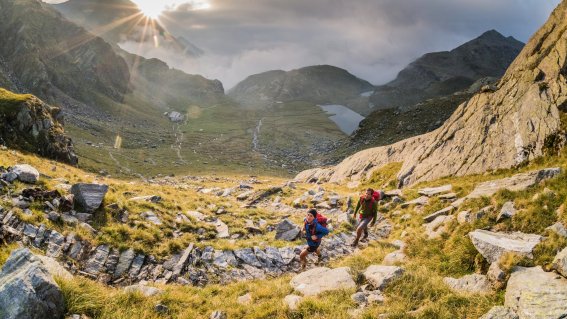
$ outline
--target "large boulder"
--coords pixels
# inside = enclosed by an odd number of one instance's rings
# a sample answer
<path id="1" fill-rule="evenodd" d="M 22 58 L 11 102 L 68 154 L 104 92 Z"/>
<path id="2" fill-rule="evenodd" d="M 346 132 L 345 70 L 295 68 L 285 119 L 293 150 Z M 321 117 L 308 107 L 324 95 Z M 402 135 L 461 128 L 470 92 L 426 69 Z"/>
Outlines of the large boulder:
<path id="1" fill-rule="evenodd" d="M 503 254 L 509 252 L 530 258 L 534 258 L 532 252 L 535 246 L 543 240 L 543 237 L 535 234 L 527 234 L 519 232 L 511 233 L 501 233 L 482 230 L 476 230 L 468 234 L 475 247 L 489 263 L 497 262 Z"/>
<path id="2" fill-rule="evenodd" d="M 375 288 L 381 290 L 387 287 L 390 283 L 399 278 L 403 275 L 404 269 L 400 267 L 394 266 L 372 265 L 365 270 L 364 276 L 369 283 Z"/>
<path id="3" fill-rule="evenodd" d="M 553 264 L 553 268 L 564 277 L 566 277 L 567 279 L 567 248 L 565 248 L 559 253 L 558 253 L 554 259 Z"/>
<path id="4" fill-rule="evenodd" d="M 560 277 L 553 273 L 544 272 L 540 266 L 528 268 L 516 267 L 513 271 L 508 282 L 505 297 L 505 306 L 510 307 L 514 312 L 518 314 L 519 319 L 554 319 L 567 318 L 567 279 Z"/>
<path id="5" fill-rule="evenodd" d="M 27 164 L 23 164 L 19 165 L 15 165 L 12 169 L 12 172 L 16 174 L 18 179 L 22 182 L 34 184 L 35 183 L 39 180 L 40 175 L 38 171 L 33 167 Z"/>
<path id="6" fill-rule="evenodd" d="M 279 223 L 276 227 L 276 232 L 275 239 L 278 240 L 292 241 L 296 239 L 299 235 L 300 231 L 300 228 L 289 220 L 285 219 Z"/>
<path id="7" fill-rule="evenodd" d="M 108 186 L 100 184 L 91 184 L 79 183 L 73 185 L 70 190 L 74 197 L 74 206 L 76 210 L 86 213 L 92 213 L 96 211 L 101 205 L 108 190 Z"/>
<path id="8" fill-rule="evenodd" d="M 356 288 L 356 284 L 350 274 L 350 268 L 346 267 L 331 269 L 324 267 L 317 267 L 304 272 L 293 277 L 290 283 L 295 290 L 306 296 L 316 296 L 323 292 L 327 291 L 343 289 L 352 289 Z"/>
<path id="9" fill-rule="evenodd" d="M 3 267 L 0 276 L 0 318 L 25 319 L 63 318 L 65 311 L 65 306 L 64 297 L 59 287 L 55 282 L 41 260 L 32 254 L 27 248 L 14 250 Z"/>

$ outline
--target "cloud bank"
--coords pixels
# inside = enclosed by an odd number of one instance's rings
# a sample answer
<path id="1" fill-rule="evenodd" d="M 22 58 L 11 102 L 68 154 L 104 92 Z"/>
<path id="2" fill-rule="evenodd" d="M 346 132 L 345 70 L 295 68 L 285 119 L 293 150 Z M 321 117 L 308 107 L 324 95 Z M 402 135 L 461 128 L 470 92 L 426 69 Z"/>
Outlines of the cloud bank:
<path id="1" fill-rule="evenodd" d="M 344 68 L 354 74 L 375 84 L 383 84 L 393 79 L 399 71 L 409 63 L 427 52 L 449 50 L 480 35 L 487 30 L 494 29 L 506 36 L 512 36 L 524 42 L 543 24 L 560 0 L 359 0 L 355 1 L 347 0 L 208 0 L 209 10 L 194 10 L 190 2 L 180 5 L 161 16 L 160 21 L 171 34 L 184 37 L 206 52 L 199 58 L 188 58 L 150 44 L 141 46 L 136 43 L 121 43 L 124 49 L 149 57 L 156 57 L 185 72 L 221 80 L 228 89 L 249 75 L 275 69 L 287 70 L 315 64 L 329 64 Z"/>

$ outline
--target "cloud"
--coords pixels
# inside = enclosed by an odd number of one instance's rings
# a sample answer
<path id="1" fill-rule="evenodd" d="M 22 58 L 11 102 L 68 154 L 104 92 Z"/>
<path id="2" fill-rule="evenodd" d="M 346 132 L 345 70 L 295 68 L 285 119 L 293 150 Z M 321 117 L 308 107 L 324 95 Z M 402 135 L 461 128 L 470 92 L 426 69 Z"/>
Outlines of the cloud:
<path id="1" fill-rule="evenodd" d="M 206 52 L 202 57 L 190 59 L 150 45 L 144 45 L 138 53 L 148 57 L 157 57 L 186 72 L 220 79 L 228 89 L 249 75 L 273 69 L 291 69 L 314 64 L 329 64 L 344 68 L 354 74 L 375 84 L 381 84 L 393 79 L 398 71 L 415 59 L 427 52 L 449 50 L 491 29 L 495 29 L 507 36 L 511 35 L 524 42 L 543 24 L 559 0 L 375 0 L 348 1 L 344 0 L 262 0 L 211 0 L 209 10 L 188 10 L 184 5 L 168 12 L 161 20 L 164 25 L 172 34 L 185 37 Z M 135 53 L 139 46 L 122 42 L 122 47 Z"/>

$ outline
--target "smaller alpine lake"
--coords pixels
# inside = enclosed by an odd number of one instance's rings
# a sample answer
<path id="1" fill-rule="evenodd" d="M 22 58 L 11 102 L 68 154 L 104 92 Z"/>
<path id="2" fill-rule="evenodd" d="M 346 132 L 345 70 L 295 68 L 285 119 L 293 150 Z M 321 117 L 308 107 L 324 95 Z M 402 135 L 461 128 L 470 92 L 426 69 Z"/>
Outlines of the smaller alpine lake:
<path id="1" fill-rule="evenodd" d="M 337 124 L 341 131 L 350 136 L 358 127 L 360 122 L 364 119 L 364 117 L 348 108 L 342 105 L 319 105 L 319 107 L 328 114 L 330 119 Z"/>

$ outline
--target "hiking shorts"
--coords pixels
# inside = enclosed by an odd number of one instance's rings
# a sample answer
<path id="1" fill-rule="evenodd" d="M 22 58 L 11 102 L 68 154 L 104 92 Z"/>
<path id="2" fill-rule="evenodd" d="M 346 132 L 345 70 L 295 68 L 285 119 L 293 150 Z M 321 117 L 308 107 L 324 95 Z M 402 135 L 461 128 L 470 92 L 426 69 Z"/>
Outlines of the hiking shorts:
<path id="1" fill-rule="evenodd" d="M 307 251 L 311 253 L 313 253 L 317 251 L 317 250 L 320 246 L 321 245 L 311 246 L 308 245 L 307 247 Z"/>
<path id="2" fill-rule="evenodd" d="M 357 227 L 358 228 L 362 227 L 362 228 L 366 230 L 368 227 L 373 218 L 371 217 L 367 218 L 363 218 L 359 220 Z"/>

